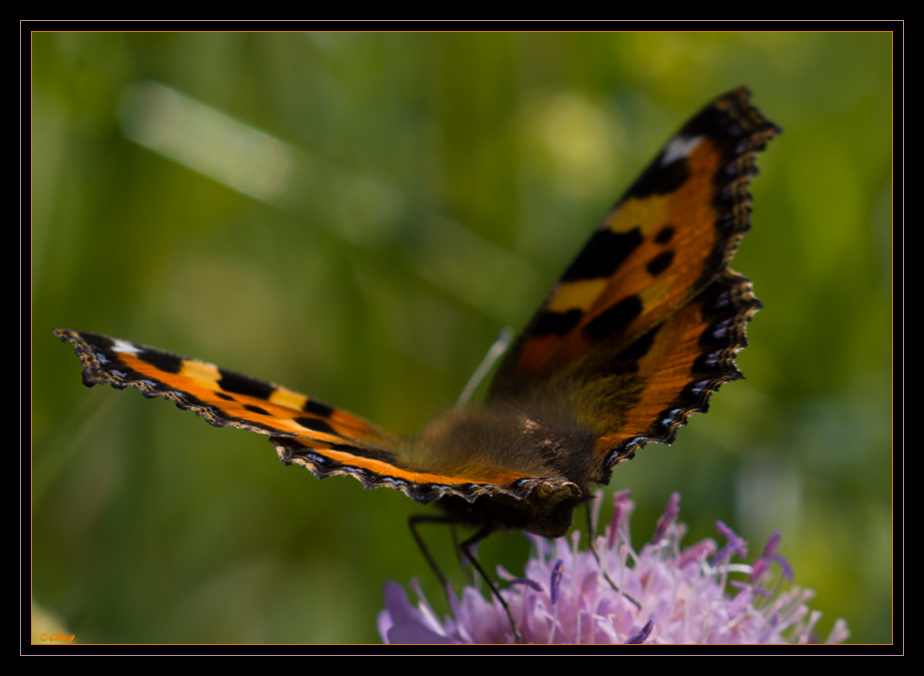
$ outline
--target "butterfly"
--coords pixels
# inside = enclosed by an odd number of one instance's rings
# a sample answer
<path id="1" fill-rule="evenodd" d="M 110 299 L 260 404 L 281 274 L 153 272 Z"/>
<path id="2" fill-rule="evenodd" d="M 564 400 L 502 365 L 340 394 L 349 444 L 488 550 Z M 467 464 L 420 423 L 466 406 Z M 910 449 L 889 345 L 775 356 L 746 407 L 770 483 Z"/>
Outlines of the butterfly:
<path id="1" fill-rule="evenodd" d="M 742 377 L 734 357 L 746 345 L 745 326 L 760 307 L 749 280 L 727 267 L 750 222 L 749 180 L 756 174 L 755 156 L 780 130 L 751 105 L 744 86 L 721 96 L 696 115 L 674 136 L 605 217 L 502 360 L 483 404 L 453 408 L 412 437 L 396 435 L 358 416 L 286 388 L 202 362 L 117 338 L 67 329 L 55 330 L 58 337 L 73 344 L 82 363 L 84 384 L 140 389 L 145 396 L 169 399 L 218 427 L 236 427 L 268 436 L 283 463 L 301 465 L 318 477 L 352 476 L 368 488 L 391 487 L 422 503 L 439 503 L 453 521 L 477 524 L 485 530 L 520 529 L 553 538 L 568 532 L 574 508 L 589 499 L 592 485 L 608 483 L 614 467 L 649 442 L 669 444 L 692 413 L 707 411 L 709 397 L 724 383 Z"/>

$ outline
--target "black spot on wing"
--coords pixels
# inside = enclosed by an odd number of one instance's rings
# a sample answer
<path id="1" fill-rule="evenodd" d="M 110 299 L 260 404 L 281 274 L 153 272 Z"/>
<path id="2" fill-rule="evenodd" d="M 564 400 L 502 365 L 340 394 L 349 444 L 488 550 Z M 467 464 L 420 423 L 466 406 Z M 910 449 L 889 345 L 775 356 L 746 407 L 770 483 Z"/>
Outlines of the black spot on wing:
<path id="1" fill-rule="evenodd" d="M 632 375 L 638 372 L 640 360 L 647 354 L 653 344 L 661 325 L 659 325 L 638 339 L 609 361 L 600 365 L 597 375 L 601 376 L 605 375 L 610 376 Z M 627 402 L 631 397 L 630 393 L 624 392 Z"/>
<path id="2" fill-rule="evenodd" d="M 615 232 L 607 228 L 597 230 L 565 272 L 561 280 L 563 282 L 604 277 L 609 277 L 642 242 L 642 236 L 638 227 L 626 232 Z"/>
<path id="3" fill-rule="evenodd" d="M 335 409 L 323 403 L 308 399 L 303 407 L 303 410 L 308 413 L 322 417 L 328 418 L 331 417 Z"/>
<path id="4" fill-rule="evenodd" d="M 343 436 L 336 432 L 328 423 L 318 418 L 298 417 L 293 420 L 298 424 L 306 429 L 320 433 L 338 436 Z"/>
<path id="5" fill-rule="evenodd" d="M 575 328 L 585 313 L 580 310 L 574 309 L 566 312 L 547 312 L 541 315 L 532 330 L 535 335 L 565 335 Z"/>
<path id="6" fill-rule="evenodd" d="M 588 337 L 596 341 L 601 341 L 608 337 L 628 324 L 641 314 L 643 308 L 641 300 L 637 295 L 632 295 L 611 306 L 597 316 L 586 325 L 583 330 Z"/>
<path id="7" fill-rule="evenodd" d="M 258 406 L 254 405 L 248 405 L 250 404 L 244 406 L 245 410 L 256 414 L 263 415 L 269 415 L 269 412 L 262 408 Z"/>
<path id="8" fill-rule="evenodd" d="M 137 354 L 138 359 L 147 363 L 162 371 L 173 374 L 177 374 L 181 371 L 184 359 L 178 356 L 157 350 L 149 349 L 145 349 Z"/>
<path id="9" fill-rule="evenodd" d="M 666 244 L 671 241 L 675 233 L 675 229 L 673 225 L 664 225 L 658 232 L 655 237 L 654 241 L 659 244 Z"/>
<path id="10" fill-rule="evenodd" d="M 268 383 L 235 373 L 219 369 L 221 377 L 217 384 L 225 391 L 236 394 L 240 394 L 264 400 L 268 400 L 276 388 Z"/>
<path id="11" fill-rule="evenodd" d="M 630 361 L 635 365 L 635 370 L 637 370 L 637 363 L 647 354 L 654 342 L 655 338 L 663 325 L 659 325 L 653 329 L 636 341 L 620 354 L 620 358 Z"/>
<path id="12" fill-rule="evenodd" d="M 674 252 L 670 250 L 661 253 L 656 256 L 647 263 L 646 269 L 651 276 L 656 277 L 669 267 L 674 258 Z"/>
<path id="13" fill-rule="evenodd" d="M 662 165 L 663 153 L 650 165 L 628 191 L 627 197 L 641 198 L 671 194 L 680 188 L 690 178 L 690 167 L 686 157 L 679 158 L 666 166 Z"/>

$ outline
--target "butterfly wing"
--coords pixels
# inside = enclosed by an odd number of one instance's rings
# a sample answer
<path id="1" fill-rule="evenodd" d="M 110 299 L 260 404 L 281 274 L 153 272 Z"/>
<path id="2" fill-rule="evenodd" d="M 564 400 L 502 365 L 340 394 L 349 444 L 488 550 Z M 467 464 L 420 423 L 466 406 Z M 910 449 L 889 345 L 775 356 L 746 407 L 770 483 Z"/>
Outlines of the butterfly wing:
<path id="1" fill-rule="evenodd" d="M 233 427 L 268 435 L 283 463 L 305 466 L 318 478 L 339 475 L 356 477 L 367 487 L 387 486 L 399 490 L 416 500 L 426 503 L 454 493 L 473 500 L 479 491 L 479 482 L 470 475 L 442 475 L 414 466 L 408 458 L 409 442 L 357 416 L 283 387 L 229 371 L 211 364 L 112 337 L 67 329 L 57 329 L 55 335 L 74 345 L 83 365 L 83 376 L 85 385 L 108 384 L 119 389 L 129 387 L 139 389 L 147 396 L 172 400 L 179 408 L 193 411 L 215 426 Z M 487 484 L 491 478 L 486 475 L 481 482 Z"/>
<path id="2" fill-rule="evenodd" d="M 174 401 L 179 408 L 193 411 L 217 427 L 235 427 L 263 434 L 278 436 L 308 436 L 332 444 L 348 437 L 357 444 L 371 448 L 394 445 L 394 436 L 359 417 L 274 384 L 255 379 L 200 361 L 112 337 L 67 329 L 59 329 L 54 331 L 58 337 L 73 344 L 82 362 L 84 385 L 107 384 L 119 389 L 130 387 L 140 389 L 147 397 L 161 397 Z"/>
<path id="3" fill-rule="evenodd" d="M 577 417 L 591 424 L 601 435 L 593 457 L 606 471 L 599 479 L 608 480 L 608 469 L 648 441 L 670 443 L 690 413 L 706 410 L 709 396 L 724 382 L 741 377 L 733 357 L 746 344 L 744 326 L 759 307 L 748 280 L 726 268 L 750 222 L 748 183 L 755 173 L 754 157 L 779 130 L 749 103 L 749 91 L 742 87 L 715 100 L 677 133 L 608 214 L 537 312 L 501 366 L 489 392 L 489 401 L 517 400 L 536 390 L 564 392 L 563 399 Z"/>

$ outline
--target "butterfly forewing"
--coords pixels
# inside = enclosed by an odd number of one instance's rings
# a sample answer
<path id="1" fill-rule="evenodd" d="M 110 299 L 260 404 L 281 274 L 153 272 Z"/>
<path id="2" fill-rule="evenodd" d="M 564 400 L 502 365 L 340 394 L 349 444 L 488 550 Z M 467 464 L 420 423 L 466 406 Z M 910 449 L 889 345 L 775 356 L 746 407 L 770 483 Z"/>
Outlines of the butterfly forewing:
<path id="1" fill-rule="evenodd" d="M 513 396 L 597 349 L 617 352 L 626 348 L 707 287 L 726 267 L 749 223 L 748 182 L 755 172 L 752 158 L 778 130 L 749 104 L 747 89 L 738 89 L 715 101 L 681 129 L 610 212 L 549 295 L 499 369 L 491 396 Z"/>
<path id="2" fill-rule="evenodd" d="M 74 345 L 84 366 L 84 381 L 88 386 L 103 383 L 121 389 L 127 387 L 137 388 L 147 396 L 171 399 L 181 408 L 193 411 L 214 425 L 236 427 L 268 435 L 304 436 L 334 443 L 347 439 L 371 448 L 395 445 L 395 436 L 357 416 L 271 383 L 244 376 L 207 363 L 102 335 L 59 328 L 55 334 Z"/>

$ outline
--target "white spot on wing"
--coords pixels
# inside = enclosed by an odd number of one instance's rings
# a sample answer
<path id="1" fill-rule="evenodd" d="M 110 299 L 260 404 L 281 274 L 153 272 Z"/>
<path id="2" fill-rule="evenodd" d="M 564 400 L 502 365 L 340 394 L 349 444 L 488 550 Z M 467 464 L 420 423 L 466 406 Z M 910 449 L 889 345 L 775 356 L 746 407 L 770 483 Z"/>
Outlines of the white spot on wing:
<path id="1" fill-rule="evenodd" d="M 119 339 L 113 339 L 112 351 L 120 353 L 138 354 L 142 351 L 139 347 L 129 342 Z"/>
<path id="2" fill-rule="evenodd" d="M 664 155 L 661 162 L 662 165 L 667 165 L 681 158 L 688 158 L 692 152 L 703 140 L 702 135 L 691 138 L 680 136 L 676 137 L 670 141 L 664 151 Z"/>

